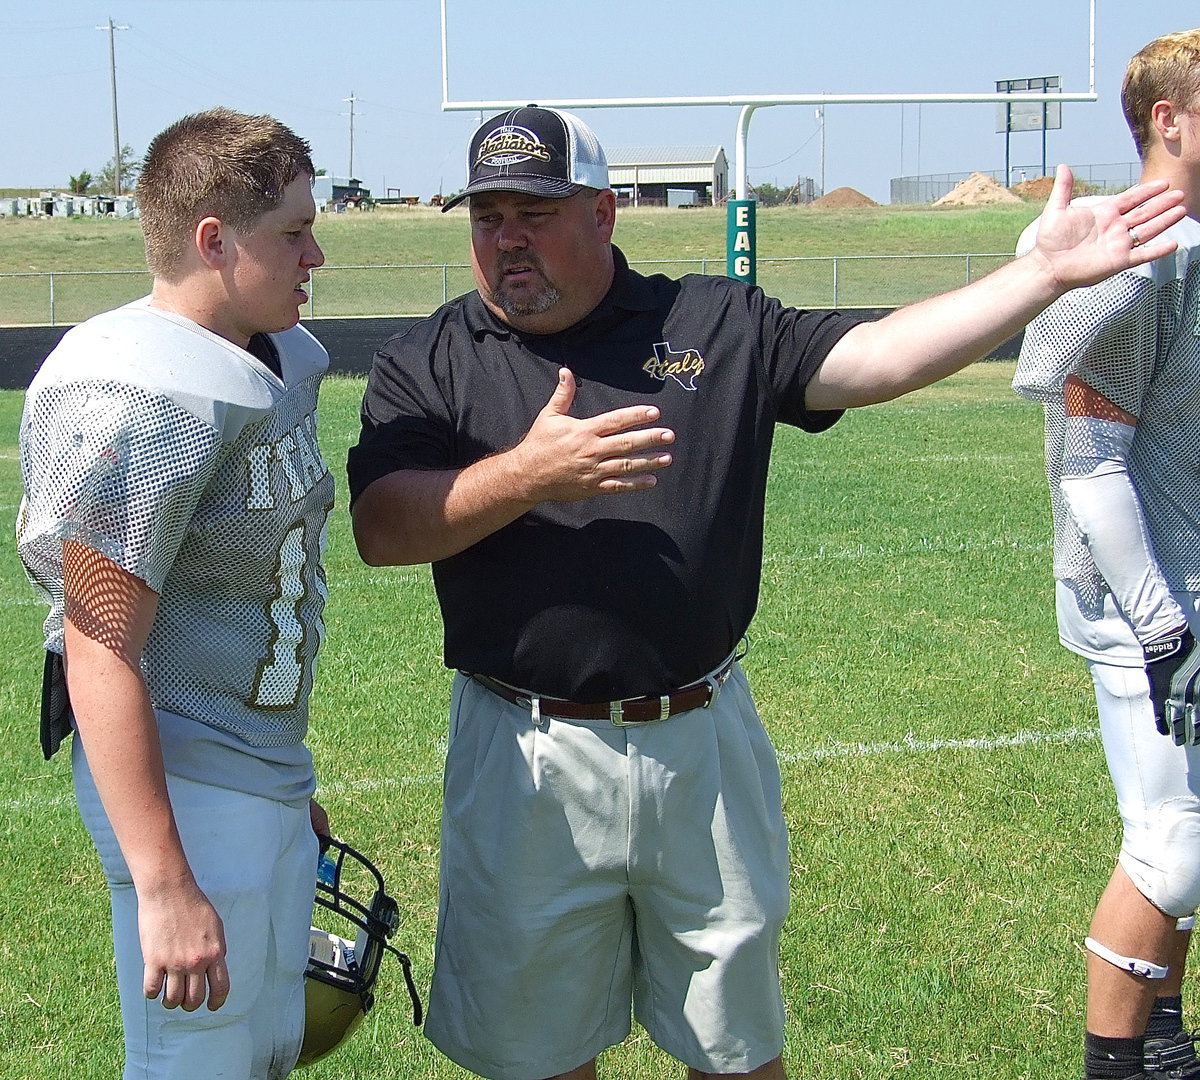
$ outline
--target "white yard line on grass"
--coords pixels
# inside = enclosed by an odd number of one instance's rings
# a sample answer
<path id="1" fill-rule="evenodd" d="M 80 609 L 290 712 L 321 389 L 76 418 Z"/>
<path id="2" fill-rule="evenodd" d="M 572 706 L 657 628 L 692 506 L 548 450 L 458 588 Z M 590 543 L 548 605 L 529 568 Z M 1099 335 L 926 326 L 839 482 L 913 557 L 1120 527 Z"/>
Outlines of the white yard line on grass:
<path id="1" fill-rule="evenodd" d="M 806 554 L 779 552 L 767 555 L 764 559 L 764 566 L 775 563 L 829 560 L 862 560 L 894 557 L 922 553 L 954 553 L 1002 549 L 1033 552 L 1046 550 L 1052 547 L 1052 540 L 1027 541 L 997 538 L 982 542 L 970 541 L 947 541 L 940 538 L 923 538 L 917 542 L 901 547 L 871 546 L 860 544 L 850 548 L 836 549 L 821 546 L 814 552 Z"/>
<path id="2" fill-rule="evenodd" d="M 843 744 L 799 750 L 776 749 L 780 761 L 789 763 L 872 756 L 937 753 L 942 751 L 971 750 L 991 751 L 1009 748 L 1053 744 L 1059 744 L 1098 739 L 1098 731 L 1088 728 L 1071 728 L 1056 732 L 1020 732 L 1012 735 L 993 738 L 978 738 L 921 740 L 910 734 L 900 741 L 864 744 Z"/>
<path id="3" fill-rule="evenodd" d="M 347 792 L 356 792 L 438 784 L 442 783 L 442 772 L 436 772 L 409 776 L 374 778 L 361 778 L 353 780 L 344 780 L 318 781 L 318 797 L 324 794 Z"/>
<path id="4" fill-rule="evenodd" d="M 875 743 L 837 744 L 798 750 L 777 749 L 779 761 L 786 764 L 889 755 L 922 755 L 950 751 L 992 751 L 1030 746 L 1073 743 L 1098 739 L 1097 731 L 1087 728 L 1070 728 L 1055 732 L 1022 732 L 994 738 L 980 738 L 921 740 L 910 734 L 903 740 Z M 329 780 L 320 783 L 317 796 L 333 794 L 440 785 L 443 776 L 439 771 L 408 776 L 364 778 L 349 780 Z M 4 805 L 9 812 L 35 806 L 39 808 L 72 805 L 74 801 L 70 791 L 48 797 L 42 793 L 5 801 Z"/>

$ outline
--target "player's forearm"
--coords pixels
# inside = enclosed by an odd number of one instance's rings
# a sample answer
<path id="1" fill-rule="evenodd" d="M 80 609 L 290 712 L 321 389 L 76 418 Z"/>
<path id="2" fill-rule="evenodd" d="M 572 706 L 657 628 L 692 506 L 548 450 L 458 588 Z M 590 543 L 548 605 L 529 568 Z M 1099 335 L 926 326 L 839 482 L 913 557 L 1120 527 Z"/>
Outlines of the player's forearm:
<path id="1" fill-rule="evenodd" d="M 515 520 L 538 504 L 514 476 L 504 453 L 483 460 L 461 470 L 420 471 L 407 469 L 384 476 L 370 485 L 356 501 L 352 513 L 355 540 L 361 558 L 371 566 L 408 565 L 439 561 L 462 551 Z"/>
<path id="2" fill-rule="evenodd" d="M 169 798 L 158 730 L 148 693 L 139 671 L 101 644 L 66 623 L 67 682 L 78 731 L 98 793 L 140 898 L 151 899 L 196 886 L 181 844 Z"/>
<path id="3" fill-rule="evenodd" d="M 835 345 L 806 390 L 806 407 L 816 410 L 846 409 L 887 401 L 937 381 L 986 356 L 1009 339 L 1064 292 L 1047 265 L 1035 253 L 1015 260 L 969 286 L 902 308 L 880 320 L 855 326 Z"/>
<path id="4" fill-rule="evenodd" d="M 1151 545 L 1142 505 L 1130 476 L 1126 460 L 1135 429 L 1129 425 L 1088 416 L 1068 416 L 1068 447 L 1073 447 L 1064 458 L 1060 490 L 1098 570 L 1139 641 L 1147 644 L 1186 624 L 1186 616 L 1172 596 Z"/>

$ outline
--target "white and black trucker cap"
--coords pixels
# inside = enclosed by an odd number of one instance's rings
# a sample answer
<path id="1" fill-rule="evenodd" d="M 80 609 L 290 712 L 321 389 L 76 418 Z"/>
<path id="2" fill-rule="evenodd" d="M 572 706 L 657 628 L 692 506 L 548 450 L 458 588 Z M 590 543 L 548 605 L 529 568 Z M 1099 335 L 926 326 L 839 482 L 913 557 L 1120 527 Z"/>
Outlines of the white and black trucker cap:
<path id="1" fill-rule="evenodd" d="M 443 213 L 473 194 L 488 191 L 514 191 L 546 198 L 568 198 L 583 187 L 603 190 L 609 187 L 607 160 L 603 150 L 592 130 L 575 115 L 559 110 L 530 105 L 494 116 L 476 130 L 468 147 L 468 186 L 442 207 Z"/>

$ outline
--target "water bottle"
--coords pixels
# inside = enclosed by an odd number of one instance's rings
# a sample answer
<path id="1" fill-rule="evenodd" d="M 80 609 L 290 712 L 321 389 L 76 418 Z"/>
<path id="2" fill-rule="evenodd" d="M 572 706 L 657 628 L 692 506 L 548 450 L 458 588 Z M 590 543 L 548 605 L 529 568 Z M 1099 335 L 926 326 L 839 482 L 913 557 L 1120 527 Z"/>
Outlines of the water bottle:
<path id="1" fill-rule="evenodd" d="M 335 886 L 337 874 L 337 863 L 328 850 L 321 853 L 317 865 L 317 882 L 331 889 Z"/>

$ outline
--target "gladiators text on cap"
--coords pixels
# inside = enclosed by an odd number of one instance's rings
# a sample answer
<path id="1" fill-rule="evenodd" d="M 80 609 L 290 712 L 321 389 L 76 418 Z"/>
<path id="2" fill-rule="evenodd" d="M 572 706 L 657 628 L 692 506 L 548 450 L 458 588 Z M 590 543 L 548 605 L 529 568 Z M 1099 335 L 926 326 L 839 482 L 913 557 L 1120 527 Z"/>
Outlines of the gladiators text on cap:
<path id="1" fill-rule="evenodd" d="M 443 213 L 473 194 L 488 191 L 514 191 L 545 198 L 567 198 L 583 188 L 605 189 L 609 187 L 607 161 L 595 133 L 577 117 L 564 111 L 532 105 L 495 115 L 477 129 L 468 146 L 468 186 L 443 205 Z"/>

